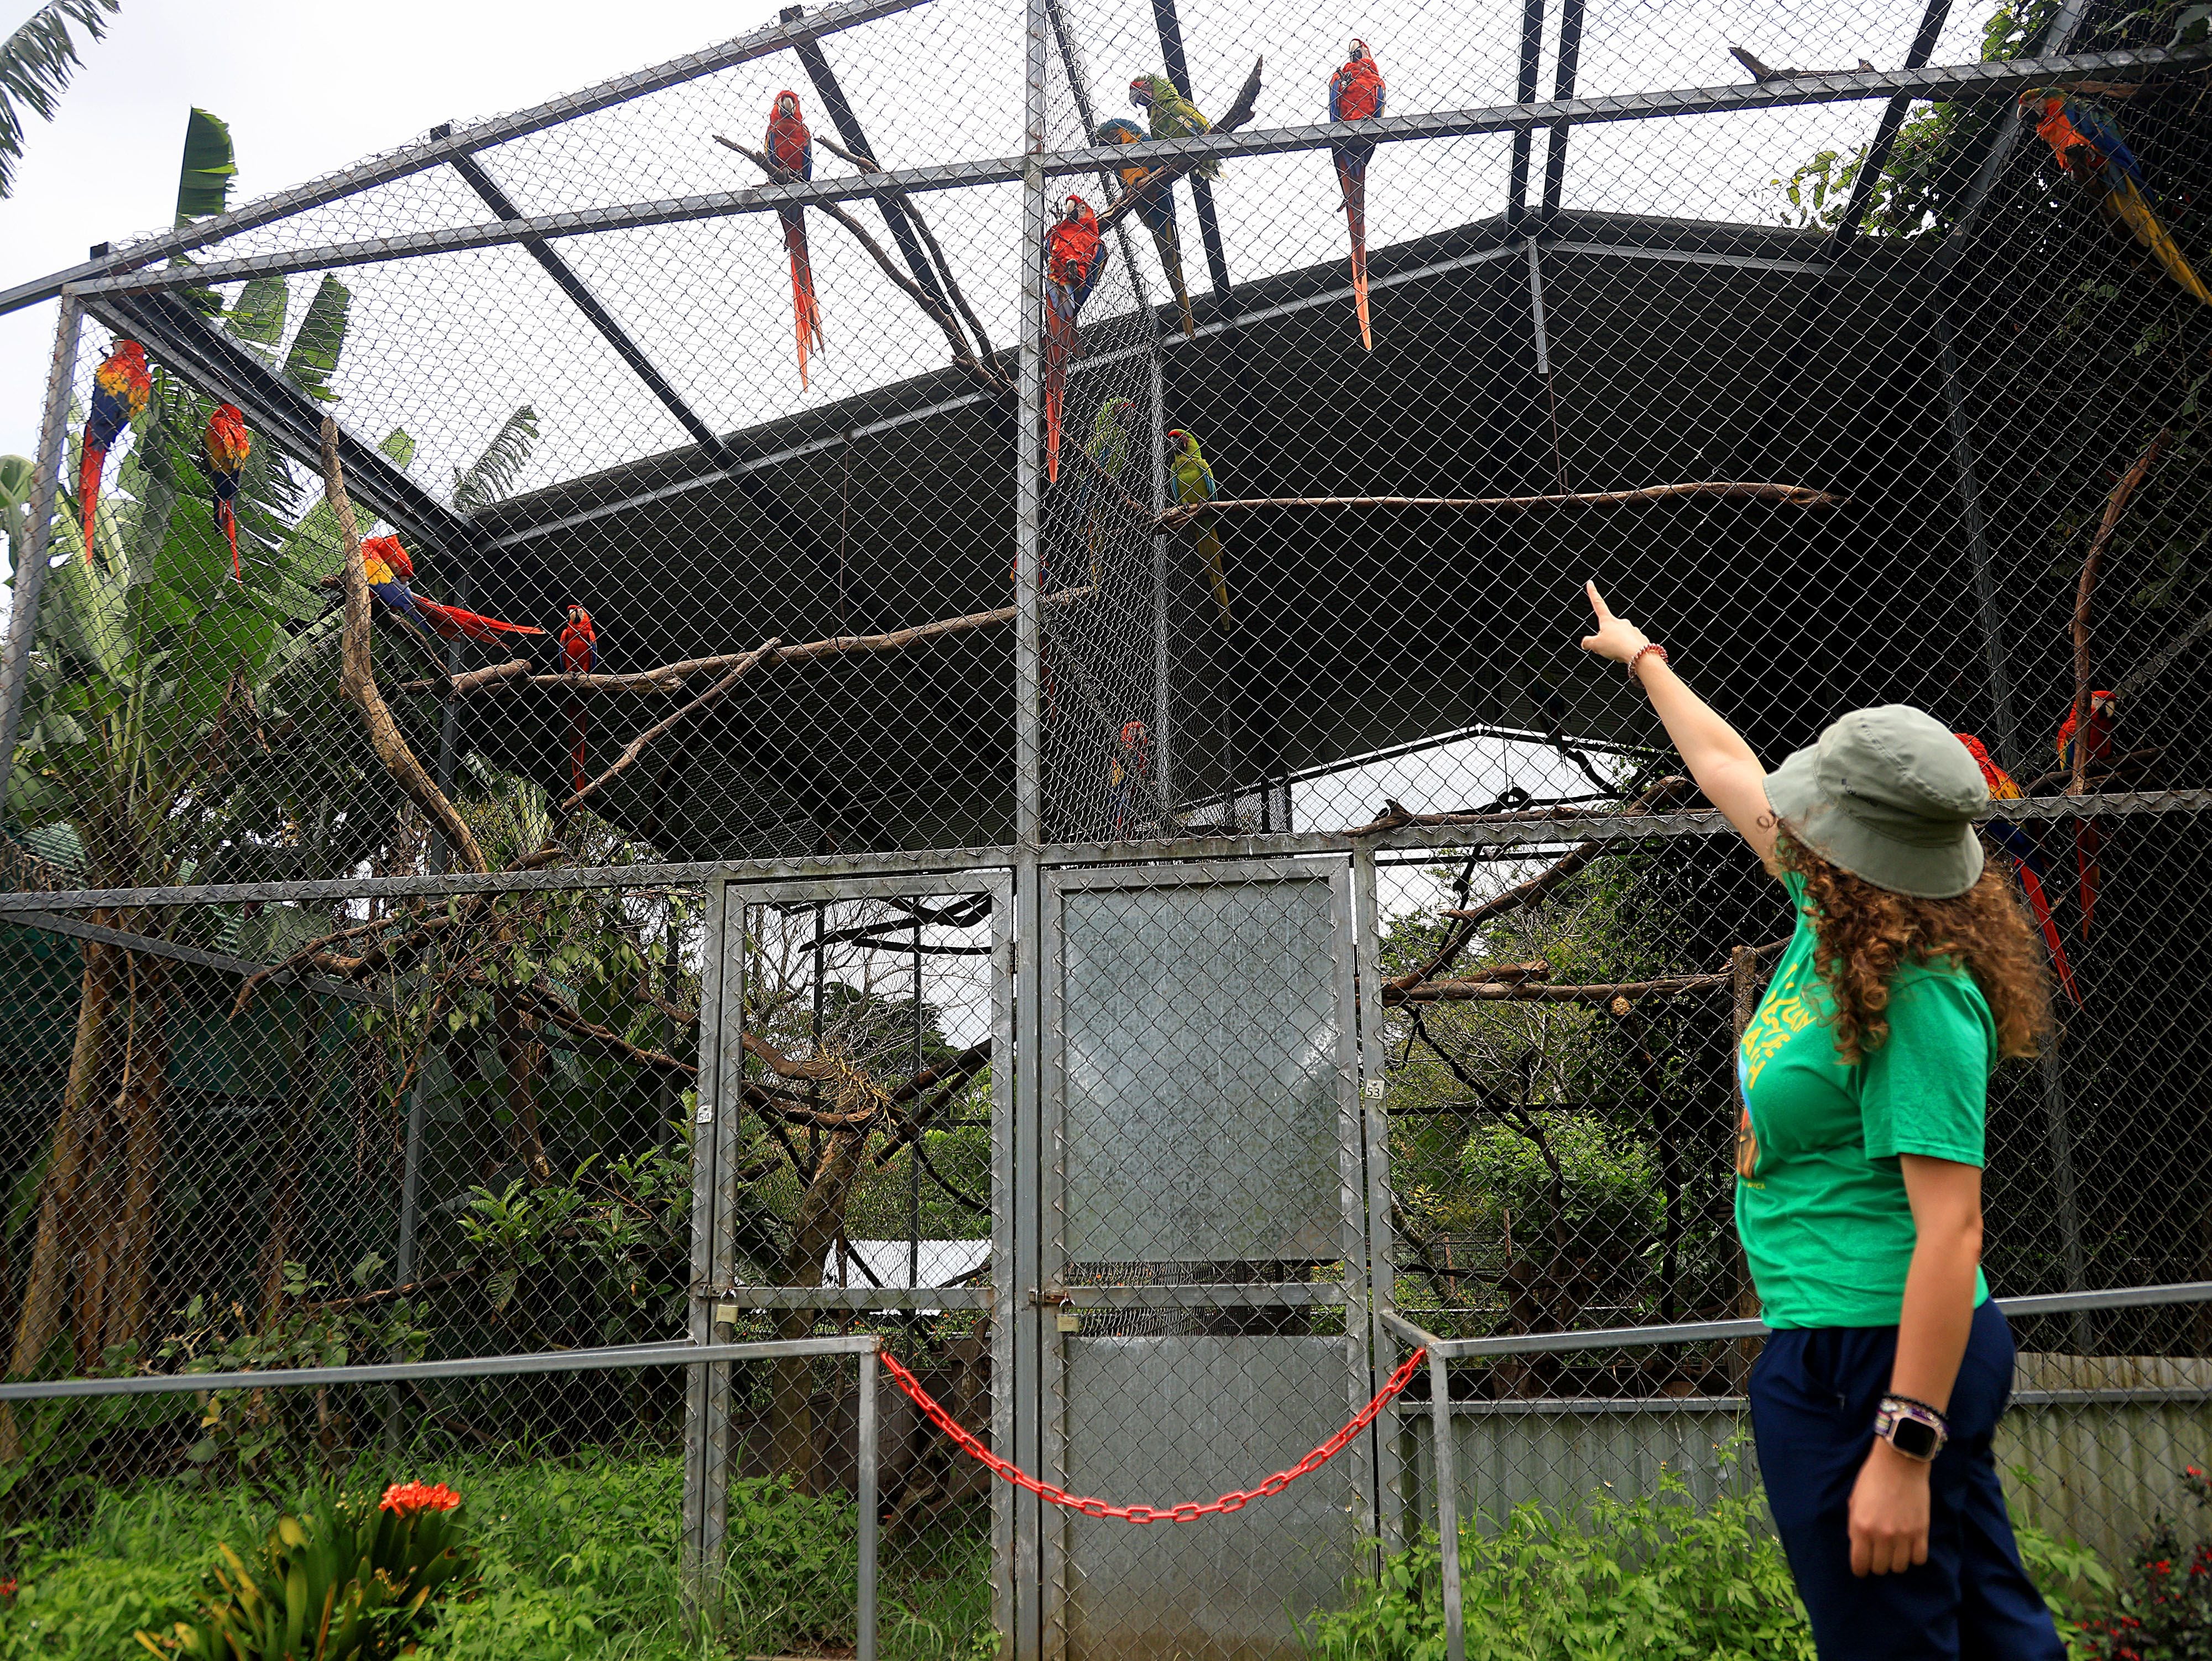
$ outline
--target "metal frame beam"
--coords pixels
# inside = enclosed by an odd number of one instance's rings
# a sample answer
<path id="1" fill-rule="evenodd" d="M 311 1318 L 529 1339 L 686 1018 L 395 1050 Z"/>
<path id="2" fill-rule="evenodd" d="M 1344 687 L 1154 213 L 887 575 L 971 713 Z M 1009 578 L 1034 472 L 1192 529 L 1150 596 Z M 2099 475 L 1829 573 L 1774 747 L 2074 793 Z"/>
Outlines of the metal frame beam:
<path id="1" fill-rule="evenodd" d="M 1188 178 L 1203 252 L 1217 303 L 1225 318 L 1233 318 L 1233 304 L 1224 247 L 1210 181 L 1192 174 Z M 1152 0 L 1152 7 L 1164 70 L 1170 80 L 1185 96 L 1195 100 L 1196 93 L 1192 86 L 1175 0 Z"/>
<path id="2" fill-rule="evenodd" d="M 0 893 L 0 918 L 49 910 L 270 901 L 426 897 L 479 892 L 545 891 L 691 885 L 718 879 L 744 886 L 783 881 L 904 874 L 957 874 L 1021 865 L 1023 849 L 994 847 L 921 853 L 861 854 L 803 859 L 563 867 L 534 871 L 219 885 Z M 1403 849 L 1546 847 L 1582 841 L 1631 841 L 1735 834 L 1715 809 L 1652 815 L 1604 815 L 1553 820 L 1497 819 L 1461 825 L 1408 827 L 1367 838 L 1335 831 L 1182 838 L 1054 847 L 1034 851 L 1040 867 L 1185 862 L 1193 860 L 1344 856 L 1358 843 L 1370 843 L 1378 854 Z M 2212 788 L 2029 798 L 2002 803 L 2002 817 L 2016 823 L 2212 812 Z"/>
<path id="3" fill-rule="evenodd" d="M 1585 0 L 1564 0 L 1555 73 L 1554 102 L 1572 101 L 1578 70 L 1579 51 L 1583 27 Z M 1540 220 L 1547 225 L 1559 213 L 1563 194 L 1565 159 L 1571 121 L 1564 118 L 1554 119 L 1548 131 L 1544 188 Z"/>
<path id="4" fill-rule="evenodd" d="M 544 237 L 520 237 L 519 245 L 538 262 L 580 313 L 583 315 L 695 441 L 720 459 L 724 451 L 723 439 L 699 416 L 579 275 Z M 525 216 L 479 160 L 471 155 L 453 157 L 452 166 L 472 191 L 503 222 L 518 222 Z M 450 132 L 450 124 L 433 132 L 436 137 Z"/>
<path id="5" fill-rule="evenodd" d="M 1535 100 L 1539 84 L 1543 32 L 1547 11 L 1547 0 L 1524 0 L 1516 100 L 1523 105 Z M 1513 133 L 1505 214 L 1509 232 L 1517 232 L 1527 216 L 1528 178 L 1532 157 L 1534 129 L 1522 127 Z"/>
<path id="6" fill-rule="evenodd" d="M 1887 164 L 1911 100 L 1900 94 L 1889 100 L 1855 178 L 1849 198 L 1830 239 L 1831 253 L 1842 253 L 1856 237 L 1881 174 Z M 1927 0 L 1921 22 L 1905 56 L 1905 67 L 1914 70 L 1923 66 L 1932 56 L 1948 12 L 1950 0 Z"/>
<path id="7" fill-rule="evenodd" d="M 442 165 L 449 161 L 777 52 L 913 9 L 927 0 L 845 0 L 801 22 L 781 22 L 716 46 L 601 82 L 576 93 L 468 127 L 449 137 L 413 145 L 231 211 L 147 238 L 114 253 L 0 291 L 0 315 L 57 296 L 66 284 L 136 269 Z"/>
<path id="8" fill-rule="evenodd" d="M 10 779 L 31 657 L 35 643 L 40 593 L 49 567 L 52 528 L 58 501 L 59 474 L 66 452 L 67 425 L 83 309 L 76 301 L 63 301 L 50 363 L 32 493 L 24 520 L 25 532 L 15 551 L 14 591 L 3 660 L 0 659 L 0 802 L 3 802 Z"/>
<path id="9" fill-rule="evenodd" d="M 941 165 L 616 205 L 320 246 L 283 253 L 210 260 L 189 267 L 85 277 L 68 283 L 66 291 L 82 298 L 235 282 L 270 274 L 329 270 L 520 242 L 526 236 L 558 238 L 775 211 L 785 207 L 1020 182 L 1032 163 L 1048 176 L 1093 173 L 1116 165 L 1285 153 L 1325 147 L 1352 131 L 1379 143 L 1530 130 L 1555 124 L 1594 125 L 1857 101 L 1900 95 L 1955 100 L 2136 70 L 2197 67 L 2212 55 L 2204 46 L 2069 54 L 2046 58 L 1798 77 L 1746 85 L 1587 97 L 1474 107 L 1355 123 L 1275 128 Z"/>

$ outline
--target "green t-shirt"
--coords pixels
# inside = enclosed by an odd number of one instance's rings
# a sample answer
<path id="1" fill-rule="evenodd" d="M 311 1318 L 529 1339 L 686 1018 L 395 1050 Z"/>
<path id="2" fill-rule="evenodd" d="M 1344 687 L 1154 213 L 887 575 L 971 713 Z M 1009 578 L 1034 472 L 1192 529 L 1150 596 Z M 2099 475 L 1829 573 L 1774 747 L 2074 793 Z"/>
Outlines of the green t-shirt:
<path id="1" fill-rule="evenodd" d="M 1792 872 L 1784 878 L 1799 916 L 1795 932 L 1736 1052 L 1741 1102 L 1737 1147 L 1736 1221 L 1767 1324 L 1774 1329 L 1896 1325 L 1916 1232 L 1897 1155 L 1907 1153 L 1983 1165 L 1987 1080 L 1996 1054 L 1995 1025 L 1984 995 L 1964 968 L 1949 962 L 1907 964 L 1891 983 L 1888 1038 L 1851 1066 L 1838 1058 L 1832 1035 L 1832 996 L 1814 967 L 1815 938 L 1802 879 Z M 1978 1275 L 1976 1305 L 1988 1297 L 1986 1281 Z"/>

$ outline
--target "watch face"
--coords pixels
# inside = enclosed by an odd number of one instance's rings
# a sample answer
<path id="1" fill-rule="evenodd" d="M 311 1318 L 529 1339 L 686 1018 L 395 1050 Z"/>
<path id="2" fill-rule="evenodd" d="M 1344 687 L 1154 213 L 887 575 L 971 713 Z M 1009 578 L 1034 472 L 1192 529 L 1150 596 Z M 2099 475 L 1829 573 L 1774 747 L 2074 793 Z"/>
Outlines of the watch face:
<path id="1" fill-rule="evenodd" d="M 1936 1432 L 1930 1427 L 1913 1419 L 1900 1418 L 1893 1427 L 1892 1436 L 1893 1445 L 1900 1452 L 1916 1459 L 1927 1460 L 1934 1457 L 1937 1449 Z"/>

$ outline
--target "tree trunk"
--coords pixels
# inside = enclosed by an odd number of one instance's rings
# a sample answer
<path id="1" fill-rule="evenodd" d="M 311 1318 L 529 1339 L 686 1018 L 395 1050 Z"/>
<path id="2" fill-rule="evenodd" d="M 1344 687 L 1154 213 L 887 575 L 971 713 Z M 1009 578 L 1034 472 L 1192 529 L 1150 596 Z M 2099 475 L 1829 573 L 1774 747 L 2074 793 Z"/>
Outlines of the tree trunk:
<path id="1" fill-rule="evenodd" d="M 312 999 L 301 1001 L 302 1035 L 291 1049 L 287 1118 L 270 1196 L 268 1226 L 257 1269 L 261 1290 L 258 1324 L 264 1330 L 273 1324 L 282 1311 L 284 1264 L 289 1261 L 300 1202 L 300 1153 L 320 1087 L 320 1026 Z"/>
<path id="2" fill-rule="evenodd" d="M 495 993 L 495 1021 L 500 1058 L 506 1075 L 513 1146 L 528 1170 L 539 1182 L 550 1180 L 551 1171 L 541 1136 L 536 1096 L 537 1076 L 542 1049 L 536 1042 L 531 1021 L 506 993 Z"/>
<path id="3" fill-rule="evenodd" d="M 829 1133 L 800 1204 L 783 1263 L 783 1285 L 810 1288 L 820 1285 L 826 1254 L 843 1232 L 847 1206 L 860 1169 L 871 1125 L 834 1129 Z M 801 1492 L 812 1492 L 815 1477 L 810 1360 L 799 1358 L 777 1363 L 774 1381 L 769 1421 L 771 1469 L 789 1478 Z M 809 1311 L 792 1311 L 779 1323 L 779 1335 L 789 1339 L 805 1337 L 813 1318 Z"/>

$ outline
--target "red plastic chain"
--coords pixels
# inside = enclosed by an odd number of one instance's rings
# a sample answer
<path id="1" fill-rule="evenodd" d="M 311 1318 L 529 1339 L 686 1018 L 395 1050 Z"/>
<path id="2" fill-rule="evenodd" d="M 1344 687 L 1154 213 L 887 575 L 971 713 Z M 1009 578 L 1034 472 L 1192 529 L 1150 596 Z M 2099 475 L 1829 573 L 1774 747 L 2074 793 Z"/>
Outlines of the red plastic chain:
<path id="1" fill-rule="evenodd" d="M 1254 1490 L 1225 1494 L 1207 1503 L 1186 1502 L 1163 1509 L 1141 1505 L 1116 1506 L 1097 1499 L 1073 1495 L 1026 1473 L 992 1452 L 925 1391 L 914 1374 L 889 1353 L 880 1354 L 879 1360 L 895 1383 L 951 1440 L 999 1476 L 1051 1502 L 1091 1517 L 1145 1524 L 1164 1521 L 1184 1522 L 1211 1515 L 1237 1512 L 1253 1500 L 1277 1494 L 1291 1483 L 1329 1461 L 1374 1421 L 1384 1406 L 1402 1392 L 1425 1357 L 1425 1350 L 1417 1350 L 1395 1371 L 1375 1396 L 1345 1426 L 1291 1468 L 1268 1476 Z"/>

